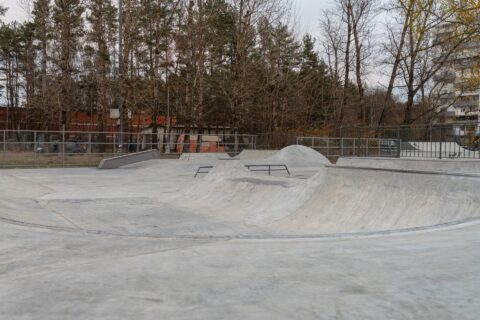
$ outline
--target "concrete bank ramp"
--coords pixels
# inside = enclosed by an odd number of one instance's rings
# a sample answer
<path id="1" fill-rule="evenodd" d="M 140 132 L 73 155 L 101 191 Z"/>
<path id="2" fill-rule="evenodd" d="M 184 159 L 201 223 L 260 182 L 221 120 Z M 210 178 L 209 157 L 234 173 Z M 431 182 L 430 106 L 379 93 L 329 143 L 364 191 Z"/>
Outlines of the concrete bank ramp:
<path id="1" fill-rule="evenodd" d="M 182 153 L 179 159 L 182 161 L 194 163 L 202 163 L 215 162 L 222 159 L 227 159 L 231 157 L 226 153 Z"/>
<path id="2" fill-rule="evenodd" d="M 288 232 L 299 232 L 320 234 L 370 232 L 426 227 L 473 219 L 480 218 L 480 199 L 478 192 L 480 185 L 480 179 L 436 174 L 423 174 L 336 168 L 327 168 L 325 176 L 311 198 L 296 212 L 274 225 L 275 229 L 279 229 Z"/>
<path id="3" fill-rule="evenodd" d="M 106 159 L 102 159 L 99 164 L 98 169 L 115 169 L 119 168 L 123 166 L 131 165 L 137 163 L 154 159 L 160 159 L 160 154 L 158 150 L 154 149 L 151 150 L 135 153 L 123 155 L 111 158 Z"/>
<path id="4" fill-rule="evenodd" d="M 409 159 L 387 158 L 353 158 L 340 158 L 337 162 L 337 166 L 359 167 L 381 169 L 407 170 L 432 171 L 469 174 L 478 174 L 480 177 L 480 160 L 448 160 L 446 159 L 442 160 L 430 159 L 432 160 L 422 159 Z"/>
<path id="5" fill-rule="evenodd" d="M 279 151 L 276 150 L 243 150 L 241 153 L 234 157 L 233 158 L 233 159 L 242 160 L 263 160 L 273 156 L 274 155 Z"/>

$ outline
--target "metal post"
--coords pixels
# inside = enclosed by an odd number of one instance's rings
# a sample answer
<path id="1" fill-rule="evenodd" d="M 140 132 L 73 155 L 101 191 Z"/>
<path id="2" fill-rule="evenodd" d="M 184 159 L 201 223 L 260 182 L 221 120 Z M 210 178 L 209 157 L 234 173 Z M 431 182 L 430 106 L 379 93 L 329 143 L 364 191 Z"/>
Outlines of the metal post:
<path id="1" fill-rule="evenodd" d="M 6 130 L 3 130 L 3 150 L 5 154 L 6 151 Z"/>
<path id="2" fill-rule="evenodd" d="M 439 158 L 442 159 L 442 149 L 443 139 L 444 141 L 443 136 L 443 128 L 440 128 L 440 143 Z"/>
<path id="3" fill-rule="evenodd" d="M 170 153 L 170 89 L 168 85 L 167 86 L 167 119 L 166 134 L 166 138 L 167 146 L 166 144 L 165 150 L 167 154 Z M 167 71 L 167 75 L 166 76 L 168 82 L 168 68 L 165 70 Z M 167 60 L 167 64 L 168 66 L 168 62 Z M 168 53 L 167 56 L 168 58 Z"/>
<path id="4" fill-rule="evenodd" d="M 327 156 L 328 158 L 330 154 L 329 149 L 329 143 L 330 139 L 328 137 L 327 139 Z"/>
<path id="5" fill-rule="evenodd" d="M 341 150 L 341 155 L 343 158 L 344 154 L 344 141 L 342 136 L 341 141 L 341 145 L 340 150 L 341 148 L 340 152 Z"/>
<path id="6" fill-rule="evenodd" d="M 398 140 L 397 141 L 398 145 L 397 146 L 397 158 L 401 158 L 401 150 L 402 140 L 400 139 Z"/>
<path id="7" fill-rule="evenodd" d="M 356 138 L 354 138 L 353 141 L 353 155 L 355 158 L 356 154 Z"/>
<path id="8" fill-rule="evenodd" d="M 136 152 L 139 152 L 140 150 L 140 133 L 137 133 L 136 144 Z"/>
<path id="9" fill-rule="evenodd" d="M 91 142 L 92 135 L 90 131 L 88 134 L 88 147 L 87 151 L 88 153 L 92 153 Z"/>
<path id="10" fill-rule="evenodd" d="M 37 144 L 37 133 L 38 132 L 34 131 L 34 140 L 33 147 L 34 159 L 34 163 L 35 165 L 37 161 L 36 157 L 37 158 L 36 146 Z"/>
<path id="11" fill-rule="evenodd" d="M 366 154 L 365 154 L 367 158 L 369 155 L 369 138 L 366 138 Z"/>
<path id="12" fill-rule="evenodd" d="M 234 153 L 237 154 L 238 154 L 238 133 L 236 129 L 235 128 L 234 143 Z"/>
<path id="13" fill-rule="evenodd" d="M 64 166 L 65 150 L 65 124 L 63 124 L 62 127 L 62 166 Z"/>
<path id="14" fill-rule="evenodd" d="M 119 21 L 118 25 L 119 41 L 119 66 L 118 89 L 118 97 L 120 122 L 119 131 L 120 131 L 119 136 L 119 152 L 122 153 L 123 143 L 124 121 L 123 98 L 122 93 L 123 95 L 123 0 L 118 0 L 119 11 L 118 16 Z"/>
<path id="15" fill-rule="evenodd" d="M 115 155 L 116 151 L 116 137 L 114 133 L 113 138 L 113 152 Z"/>

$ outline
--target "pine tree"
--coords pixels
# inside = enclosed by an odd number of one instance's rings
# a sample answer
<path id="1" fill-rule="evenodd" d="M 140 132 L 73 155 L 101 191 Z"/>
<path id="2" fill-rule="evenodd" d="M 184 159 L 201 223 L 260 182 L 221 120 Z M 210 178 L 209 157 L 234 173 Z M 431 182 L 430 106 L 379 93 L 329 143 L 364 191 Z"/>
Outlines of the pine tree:
<path id="1" fill-rule="evenodd" d="M 81 0 L 55 0 L 53 7 L 53 15 L 54 29 L 59 31 L 56 40 L 56 45 L 59 55 L 55 60 L 60 73 L 59 78 L 60 89 L 58 101 L 59 117 L 59 122 L 64 124 L 66 117 L 66 111 L 75 110 L 78 105 L 78 101 L 74 98 L 78 94 L 74 79 L 75 74 L 77 70 L 75 65 L 76 59 L 82 44 L 81 40 L 84 30 L 84 23 L 83 19 L 84 7 Z"/>

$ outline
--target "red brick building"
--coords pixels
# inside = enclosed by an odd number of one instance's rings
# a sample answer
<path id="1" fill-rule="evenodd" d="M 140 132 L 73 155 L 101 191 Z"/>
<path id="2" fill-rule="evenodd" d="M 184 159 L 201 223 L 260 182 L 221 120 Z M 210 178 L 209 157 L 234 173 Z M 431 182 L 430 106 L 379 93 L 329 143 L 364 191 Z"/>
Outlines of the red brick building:
<path id="1" fill-rule="evenodd" d="M 0 107 L 0 130 L 10 129 L 11 130 L 44 130 L 48 129 L 53 131 L 62 129 L 61 124 L 61 115 L 58 115 L 57 120 L 53 120 L 47 123 L 38 119 L 44 119 L 42 110 L 27 108 L 12 108 Z M 73 111 L 75 112 L 66 112 L 65 116 L 65 130 L 70 131 L 98 131 L 98 112 Z M 129 115 L 125 125 L 125 131 L 130 132 L 140 132 L 143 128 L 150 127 L 153 123 L 151 116 L 143 111 L 138 113 L 130 114 Z M 117 132 L 119 127 L 119 120 L 110 116 L 107 112 L 103 132 Z M 166 126 L 166 119 L 164 115 L 157 117 L 157 126 Z M 172 118 L 172 126 L 176 123 L 175 118 Z"/>

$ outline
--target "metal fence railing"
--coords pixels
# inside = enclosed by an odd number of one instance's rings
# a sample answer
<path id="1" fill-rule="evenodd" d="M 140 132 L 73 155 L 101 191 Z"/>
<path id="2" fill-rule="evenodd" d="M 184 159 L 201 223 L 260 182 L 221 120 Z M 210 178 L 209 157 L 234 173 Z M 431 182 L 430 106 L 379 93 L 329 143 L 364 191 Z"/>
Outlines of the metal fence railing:
<path id="1" fill-rule="evenodd" d="M 68 166 L 88 166 L 97 165 L 101 159 L 118 155 L 156 149 L 163 153 L 206 152 L 223 152 L 235 155 L 246 149 L 256 149 L 256 135 L 224 134 L 197 134 L 175 133 L 167 134 L 161 133 L 134 133 L 126 132 L 122 134 L 109 132 L 47 131 L 21 130 L 0 130 L 0 167 Z"/>
<path id="2" fill-rule="evenodd" d="M 297 144 L 307 146 L 318 151 L 328 158 L 335 157 L 400 157 L 401 147 L 401 141 L 397 139 L 361 138 L 342 138 L 320 137 L 297 137 Z"/>
<path id="3" fill-rule="evenodd" d="M 427 125 L 409 126 L 389 126 L 372 128 L 356 127 L 344 128 L 342 133 L 355 137 L 362 137 L 391 138 L 401 140 L 400 149 L 400 157 L 417 158 L 454 159 L 480 159 L 480 123 L 474 122 L 468 123 L 458 123 Z"/>

